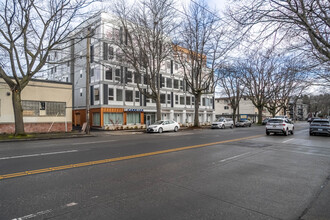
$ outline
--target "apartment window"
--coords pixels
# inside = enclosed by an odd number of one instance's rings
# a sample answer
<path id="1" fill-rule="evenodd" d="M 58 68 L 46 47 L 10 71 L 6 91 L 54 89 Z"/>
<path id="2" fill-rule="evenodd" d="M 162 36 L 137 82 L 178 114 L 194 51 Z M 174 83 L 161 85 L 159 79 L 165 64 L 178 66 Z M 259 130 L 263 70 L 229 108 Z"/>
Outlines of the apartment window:
<path id="1" fill-rule="evenodd" d="M 170 69 L 171 67 L 170 71 L 172 75 L 174 72 L 173 68 L 175 67 L 173 66 L 174 64 L 172 59 L 170 62 Z"/>
<path id="2" fill-rule="evenodd" d="M 103 60 L 108 60 L 108 54 L 109 52 L 108 51 L 109 47 L 108 49 L 108 44 L 104 42 L 103 45 Z"/>
<path id="3" fill-rule="evenodd" d="M 99 94 L 99 88 L 94 88 L 94 99 L 95 101 L 99 101 L 99 97 L 100 99 Z"/>
<path id="4" fill-rule="evenodd" d="M 191 98 L 190 100 L 190 98 L 192 97 L 188 96 L 186 98 L 186 105 L 190 105 Z"/>
<path id="5" fill-rule="evenodd" d="M 171 94 L 167 94 L 167 104 L 171 104 Z"/>
<path id="6" fill-rule="evenodd" d="M 90 62 L 93 63 L 94 61 L 94 45 L 91 45 L 90 48 Z"/>
<path id="7" fill-rule="evenodd" d="M 202 105 L 205 106 L 206 105 L 206 101 L 204 97 L 202 100 Z"/>
<path id="8" fill-rule="evenodd" d="M 121 82 L 121 70 L 120 69 L 116 69 L 115 72 L 115 81 L 120 82 Z"/>
<path id="9" fill-rule="evenodd" d="M 124 61 L 123 60 L 123 55 L 121 49 L 117 48 L 116 53 L 116 60 L 120 62 Z"/>
<path id="10" fill-rule="evenodd" d="M 192 99 L 192 105 L 195 105 L 195 97 L 191 97 Z"/>
<path id="11" fill-rule="evenodd" d="M 179 87 L 179 80 L 174 79 L 174 89 L 178 89 Z"/>
<path id="12" fill-rule="evenodd" d="M 160 94 L 160 102 L 164 104 L 166 103 L 166 99 L 165 101 L 166 97 L 165 94 Z"/>
<path id="13" fill-rule="evenodd" d="M 113 79 L 112 74 L 112 68 L 110 68 L 106 70 L 105 75 L 105 79 L 108 80 L 112 80 Z"/>
<path id="14" fill-rule="evenodd" d="M 94 68 L 91 68 L 90 71 L 90 76 L 93 77 L 94 77 Z"/>
<path id="15" fill-rule="evenodd" d="M 147 85 L 148 83 L 147 75 L 144 75 L 143 78 L 144 84 Z"/>
<path id="16" fill-rule="evenodd" d="M 140 92 L 139 91 L 135 91 L 135 102 L 139 103 L 140 101 Z"/>
<path id="17" fill-rule="evenodd" d="M 126 83 L 132 83 L 132 72 L 131 71 L 127 71 L 126 74 Z"/>
<path id="18" fill-rule="evenodd" d="M 165 78 L 163 77 L 161 77 L 161 87 L 165 87 Z"/>
<path id="19" fill-rule="evenodd" d="M 180 96 L 180 105 L 185 105 L 185 101 L 184 96 Z"/>
<path id="20" fill-rule="evenodd" d="M 179 96 L 177 95 L 175 95 L 175 104 L 179 104 Z"/>
<path id="21" fill-rule="evenodd" d="M 108 89 L 109 93 L 108 100 L 111 101 L 115 100 L 114 99 L 114 89 L 113 88 L 110 88 Z"/>
<path id="22" fill-rule="evenodd" d="M 123 101 L 123 100 L 122 93 L 123 95 L 122 91 L 124 90 L 120 89 L 116 89 L 116 101 Z"/>
<path id="23" fill-rule="evenodd" d="M 172 88 L 172 79 L 171 78 L 167 78 L 166 80 L 167 88 Z"/>
<path id="24" fill-rule="evenodd" d="M 229 109 L 229 106 L 224 106 L 224 109 L 227 110 Z"/>
<path id="25" fill-rule="evenodd" d="M 80 77 L 81 79 L 83 75 L 82 74 L 82 70 L 80 70 Z"/>
<path id="26" fill-rule="evenodd" d="M 131 90 L 126 90 L 125 92 L 125 96 L 126 96 L 125 100 L 129 102 L 133 102 L 133 91 Z"/>
<path id="27" fill-rule="evenodd" d="M 184 81 L 180 80 L 180 90 L 183 90 L 183 82 Z"/>
<path id="28" fill-rule="evenodd" d="M 82 97 L 83 91 L 82 87 L 81 89 L 80 87 L 80 97 Z"/>
<path id="29" fill-rule="evenodd" d="M 141 76 L 136 72 L 134 72 L 134 83 L 141 83 Z"/>
<path id="30" fill-rule="evenodd" d="M 114 57 L 114 48 L 110 46 L 109 47 L 109 58 L 111 61 Z"/>
<path id="31" fill-rule="evenodd" d="M 171 68 L 171 62 L 167 62 L 167 69 L 170 70 Z"/>

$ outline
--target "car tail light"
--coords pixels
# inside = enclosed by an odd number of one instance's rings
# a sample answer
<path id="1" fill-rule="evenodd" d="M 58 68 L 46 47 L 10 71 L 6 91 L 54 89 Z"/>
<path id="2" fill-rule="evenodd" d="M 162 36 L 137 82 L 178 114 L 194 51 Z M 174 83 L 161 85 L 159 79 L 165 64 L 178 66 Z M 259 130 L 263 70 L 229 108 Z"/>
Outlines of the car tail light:
<path id="1" fill-rule="evenodd" d="M 287 124 L 282 124 L 284 126 Z"/>

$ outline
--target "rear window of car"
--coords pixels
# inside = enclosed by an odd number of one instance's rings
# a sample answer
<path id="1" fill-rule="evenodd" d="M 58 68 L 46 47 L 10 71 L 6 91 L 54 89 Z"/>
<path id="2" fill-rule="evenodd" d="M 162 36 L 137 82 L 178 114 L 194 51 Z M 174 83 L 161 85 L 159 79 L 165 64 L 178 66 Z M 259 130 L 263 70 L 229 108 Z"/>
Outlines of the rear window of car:
<path id="1" fill-rule="evenodd" d="M 267 122 L 272 123 L 283 123 L 283 119 L 271 119 Z"/>
<path id="2" fill-rule="evenodd" d="M 311 123 L 314 125 L 318 124 L 321 125 L 328 125 L 329 123 L 329 121 L 323 121 L 315 120 Z"/>

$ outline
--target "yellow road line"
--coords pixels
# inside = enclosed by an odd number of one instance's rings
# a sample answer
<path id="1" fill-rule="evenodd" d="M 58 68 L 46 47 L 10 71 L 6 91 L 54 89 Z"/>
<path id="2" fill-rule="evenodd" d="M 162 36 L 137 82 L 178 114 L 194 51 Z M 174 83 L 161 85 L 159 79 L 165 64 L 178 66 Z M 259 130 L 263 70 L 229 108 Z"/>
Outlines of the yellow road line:
<path id="1" fill-rule="evenodd" d="M 103 164 L 113 162 L 131 159 L 144 157 L 174 152 L 197 148 L 226 143 L 239 141 L 248 139 L 257 138 L 262 136 L 264 135 L 255 135 L 257 136 L 252 136 L 241 138 L 228 140 L 209 143 L 196 145 L 177 148 L 171 149 L 152 152 L 139 154 L 120 157 L 100 160 L 80 163 L 66 165 L 60 166 L 41 169 L 27 171 L 9 174 L 0 175 L 0 180 L 12 178 L 17 177 L 30 175 L 55 171 L 62 170 L 70 169 L 80 167 L 90 166 L 99 164 Z"/>

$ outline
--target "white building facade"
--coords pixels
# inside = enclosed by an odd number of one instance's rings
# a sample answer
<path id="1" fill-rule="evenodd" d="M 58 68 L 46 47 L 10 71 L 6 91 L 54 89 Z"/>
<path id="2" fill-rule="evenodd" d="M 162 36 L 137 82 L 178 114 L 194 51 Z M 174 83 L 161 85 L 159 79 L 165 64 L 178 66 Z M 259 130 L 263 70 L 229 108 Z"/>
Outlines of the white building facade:
<path id="1" fill-rule="evenodd" d="M 86 120 L 85 113 L 86 99 L 86 51 L 87 43 L 83 36 L 86 36 L 88 26 L 92 24 L 96 28 L 90 44 L 91 55 L 90 60 L 90 120 L 92 126 L 107 129 L 116 126 L 130 126 L 139 128 L 147 124 L 153 123 L 156 119 L 156 104 L 141 93 L 137 87 L 137 83 L 140 82 L 140 88 L 145 91 L 148 89 L 145 77 L 135 73 L 133 68 L 125 61 L 119 48 L 117 48 L 113 42 L 116 38 L 125 38 L 122 29 L 116 25 L 116 21 L 114 17 L 106 13 L 101 13 L 96 17 L 80 25 L 82 30 L 76 34 L 76 40 L 80 35 L 82 40 L 77 40 L 69 47 L 61 51 L 61 55 L 57 52 L 51 55 L 49 59 L 60 61 L 61 65 L 56 65 L 50 66 L 48 78 L 52 80 L 71 81 L 73 85 L 73 125 L 82 125 Z M 183 125 L 192 125 L 194 117 L 194 107 L 195 101 L 193 96 L 189 91 L 183 78 L 183 70 L 179 64 L 175 59 L 170 59 L 163 64 L 161 71 L 161 92 L 160 96 L 162 109 L 162 119 L 169 119 L 174 120 Z M 209 124 L 215 119 L 214 108 L 214 94 L 208 94 L 201 97 L 200 108 L 198 113 L 201 124 Z"/>

